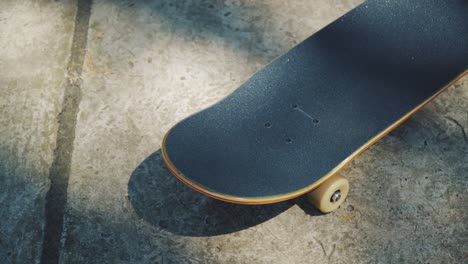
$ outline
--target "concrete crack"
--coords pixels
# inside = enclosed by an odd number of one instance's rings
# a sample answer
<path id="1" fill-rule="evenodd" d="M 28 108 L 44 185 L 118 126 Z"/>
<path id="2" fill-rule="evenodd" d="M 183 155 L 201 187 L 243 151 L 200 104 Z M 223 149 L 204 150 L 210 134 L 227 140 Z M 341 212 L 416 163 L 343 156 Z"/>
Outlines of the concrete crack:
<path id="1" fill-rule="evenodd" d="M 467 135 L 465 131 L 463 126 L 455 119 L 450 117 L 447 117 L 445 118 L 451 121 L 460 128 L 461 131 L 465 142 L 466 143 L 468 144 L 468 140 Z"/>
<path id="2" fill-rule="evenodd" d="M 49 172 L 50 186 L 46 196 L 45 213 L 45 224 L 42 253 L 40 263 L 59 263 L 60 243 L 63 227 L 64 213 L 67 201 L 67 191 L 75 134 L 75 129 L 81 96 L 81 75 L 84 61 L 92 0 L 78 0 L 78 4 L 75 22 L 75 26 L 72 43 L 70 60 L 67 69 L 67 76 L 62 108 L 58 116 L 58 129 L 53 161 Z"/>

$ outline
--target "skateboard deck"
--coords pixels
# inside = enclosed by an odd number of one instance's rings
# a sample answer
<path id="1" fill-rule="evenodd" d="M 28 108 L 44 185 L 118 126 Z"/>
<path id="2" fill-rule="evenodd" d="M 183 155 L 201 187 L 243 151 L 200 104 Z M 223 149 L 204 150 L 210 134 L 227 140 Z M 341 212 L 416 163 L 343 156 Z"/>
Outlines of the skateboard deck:
<path id="1" fill-rule="evenodd" d="M 312 190 L 343 168 L 353 159 L 420 109 L 467 72 L 468 60 L 468 0 L 409 0 L 401 1 L 369 0 L 327 26 L 263 68 L 231 94 L 216 104 L 181 121 L 166 133 L 162 145 L 162 153 L 166 164 L 173 174 L 186 184 L 202 193 L 224 201 L 245 204 L 260 204 L 277 202 L 293 198 Z"/>

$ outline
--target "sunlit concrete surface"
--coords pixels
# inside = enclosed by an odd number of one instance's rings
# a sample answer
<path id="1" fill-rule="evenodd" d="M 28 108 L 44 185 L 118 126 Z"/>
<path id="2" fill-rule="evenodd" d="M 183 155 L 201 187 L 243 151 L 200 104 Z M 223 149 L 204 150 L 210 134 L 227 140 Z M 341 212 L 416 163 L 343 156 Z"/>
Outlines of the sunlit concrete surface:
<path id="1" fill-rule="evenodd" d="M 53 159 L 58 124 L 56 119 L 61 107 L 67 64 L 70 51 L 76 3 L 55 3 L 51 1 L 9 1 L 1 0 L 0 5 L 0 263 L 38 263 L 41 253 L 43 236 L 45 196 L 49 188 L 49 172 Z"/>
<path id="2" fill-rule="evenodd" d="M 15 259 L 2 253 L 14 243 L 26 251 L 34 247 L 40 248 L 44 201 L 55 141 L 58 111 L 63 108 L 60 97 L 67 53 L 82 51 L 84 57 L 83 70 L 78 77 L 80 94 L 73 103 L 77 108 L 76 121 L 72 121 L 74 135 L 69 173 L 61 178 L 68 180 L 63 228 L 56 251 L 50 246 L 49 254 L 57 254 L 61 263 L 462 263 L 468 251 L 468 193 L 468 77 L 461 80 L 405 123 L 356 159 L 342 174 L 350 180 L 351 192 L 345 204 L 334 213 L 322 215 L 301 198 L 282 203 L 262 206 L 244 206 L 229 204 L 208 198 L 188 188 L 172 176 L 162 161 L 160 147 L 163 136 L 178 121 L 220 100 L 266 64 L 362 2 L 341 0 L 256 1 L 138 1 L 94 0 L 90 10 L 86 44 L 69 47 L 75 17 L 61 14 L 69 4 L 47 2 L 47 6 L 57 9 L 45 18 L 46 23 L 57 23 L 56 16 L 65 21 L 49 32 L 48 41 L 64 42 L 63 57 L 57 57 L 54 50 L 44 48 L 36 54 L 63 66 L 54 68 L 48 64 L 34 65 L 35 56 L 29 54 L 30 71 L 13 76 L 18 83 L 25 83 L 20 93 L 2 94 L 0 139 L 10 145 L 12 150 L 1 157 L 9 167 L 2 165 L 0 172 L 6 171 L 7 185 L 33 197 L 8 192 L 0 194 L 2 204 L 0 230 L 11 235 L 0 237 L 0 256 L 13 263 Z M 37 85 L 31 85 L 31 72 L 62 70 L 55 88 L 38 90 Z M 25 205 L 35 209 L 26 211 L 38 223 L 34 230 L 28 224 L 15 225 Z M 17 173 L 14 169 L 27 166 L 44 157 L 35 168 L 41 173 Z M 8 62 L 9 68 L 21 67 L 2 50 L 0 63 Z M 13 77 L 1 71 L 0 75 L 1 93 Z M 13 158 L 29 141 L 32 146 L 26 157 Z M 39 32 L 37 23 L 23 26 L 31 37 Z M 24 117 L 33 112 L 40 118 L 29 121 Z M 10 28 L 10 38 L 17 39 L 21 35 Z M 10 8 L 18 5 L 11 1 L 2 4 Z M 50 128 L 50 136 L 44 139 L 45 127 Z M 10 43 L 1 34 L 0 45 Z M 20 238 L 32 232 L 38 237 Z M 47 150 L 35 150 L 38 143 Z M 58 30 L 72 23 L 69 30 Z M 14 23 L 24 25 L 23 21 L 9 20 Z M 41 254 L 36 248 L 33 257 Z M 21 52 L 31 52 L 29 46 Z M 43 15 L 31 13 L 31 17 Z"/>

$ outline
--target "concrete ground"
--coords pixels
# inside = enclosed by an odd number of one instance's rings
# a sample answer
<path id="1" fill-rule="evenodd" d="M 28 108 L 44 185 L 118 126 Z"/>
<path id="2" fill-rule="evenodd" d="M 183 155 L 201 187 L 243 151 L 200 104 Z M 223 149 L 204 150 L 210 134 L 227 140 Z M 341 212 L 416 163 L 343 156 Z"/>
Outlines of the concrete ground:
<path id="1" fill-rule="evenodd" d="M 223 98 L 264 65 L 310 35 L 359 4 L 361 0 L 306 0 L 288 1 L 202 0 L 171 1 L 89 0 L 48 1 L 2 0 L 0 7 L 0 263 L 468 263 L 468 77 L 461 80 L 401 126 L 356 159 L 343 173 L 351 182 L 351 193 L 344 205 L 334 213 L 322 215 L 300 198 L 282 203 L 262 206 L 243 206 L 224 203 L 201 195 L 183 185 L 171 175 L 161 158 L 160 146 L 164 133 L 179 120 Z"/>

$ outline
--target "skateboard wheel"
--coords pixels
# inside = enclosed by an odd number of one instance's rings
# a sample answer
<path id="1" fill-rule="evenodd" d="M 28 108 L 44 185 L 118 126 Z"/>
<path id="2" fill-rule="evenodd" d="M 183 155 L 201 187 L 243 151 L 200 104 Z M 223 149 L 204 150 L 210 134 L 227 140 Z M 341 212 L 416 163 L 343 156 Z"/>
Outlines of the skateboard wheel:
<path id="1" fill-rule="evenodd" d="M 349 191 L 349 184 L 348 180 L 339 174 L 335 174 L 325 181 L 319 187 L 307 194 L 308 201 L 322 212 L 327 213 L 331 212 L 335 210 L 343 203 L 347 196 Z"/>

